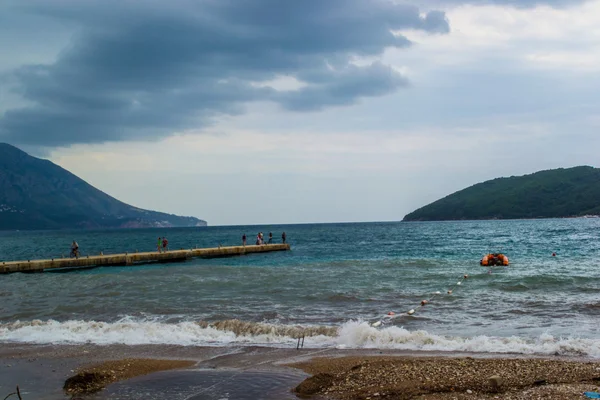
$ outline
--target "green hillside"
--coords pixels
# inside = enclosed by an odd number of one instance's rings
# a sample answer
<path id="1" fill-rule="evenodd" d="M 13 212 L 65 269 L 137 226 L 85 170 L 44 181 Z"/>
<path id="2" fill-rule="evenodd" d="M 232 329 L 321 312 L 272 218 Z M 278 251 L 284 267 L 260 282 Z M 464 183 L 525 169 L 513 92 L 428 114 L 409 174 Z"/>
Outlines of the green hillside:
<path id="1" fill-rule="evenodd" d="M 549 170 L 519 177 L 499 178 L 474 185 L 429 204 L 405 216 L 404 221 L 468 220 L 497 219 L 556 218 L 589 215 L 600 215 L 600 169 L 587 166 L 573 167 L 575 168 Z"/>
<path id="2" fill-rule="evenodd" d="M 95 188 L 71 173 L 47 160 L 35 158 L 8 144 L 0 143 L 0 230 L 64 229 L 69 228 L 127 228 L 207 226 L 205 221 L 192 217 L 184 217 L 141 209 L 124 203 Z"/>

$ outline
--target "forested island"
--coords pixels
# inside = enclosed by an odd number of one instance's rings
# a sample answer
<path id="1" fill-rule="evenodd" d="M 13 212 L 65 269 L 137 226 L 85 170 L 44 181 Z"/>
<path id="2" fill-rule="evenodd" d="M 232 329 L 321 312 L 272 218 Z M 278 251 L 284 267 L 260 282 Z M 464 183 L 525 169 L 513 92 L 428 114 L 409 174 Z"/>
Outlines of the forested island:
<path id="1" fill-rule="evenodd" d="M 579 166 L 574 168 L 547 170 L 527 175 L 493 179 L 461 190 L 414 211 L 404 217 L 403 221 L 483 220 L 488 219 L 519 219 L 575 217 L 600 215 L 600 169 L 587 166 Z"/>

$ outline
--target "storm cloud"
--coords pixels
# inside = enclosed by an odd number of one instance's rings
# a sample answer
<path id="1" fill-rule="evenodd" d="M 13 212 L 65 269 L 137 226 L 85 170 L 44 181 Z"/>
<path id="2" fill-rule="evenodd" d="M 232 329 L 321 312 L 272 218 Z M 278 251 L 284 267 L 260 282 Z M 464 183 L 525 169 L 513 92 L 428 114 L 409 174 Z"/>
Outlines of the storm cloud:
<path id="1" fill-rule="evenodd" d="M 397 70 L 378 62 L 367 64 L 354 62 L 355 58 L 378 56 L 388 47 L 405 48 L 412 43 L 397 30 L 414 29 L 436 34 L 448 33 L 449 26 L 444 13 L 436 10 L 423 14 L 413 5 L 392 3 L 384 0 L 312 0 L 292 1 L 270 0 L 206 0 L 195 2 L 180 1 L 169 5 L 149 0 L 144 2 L 96 1 L 27 2 L 26 7 L 16 2 L 5 5 L 3 11 L 17 15 L 40 15 L 75 26 L 73 39 L 53 63 L 21 66 L 2 79 L 27 103 L 24 107 L 8 109 L 0 120 L 0 139 L 14 143 L 46 146 L 155 138 L 178 131 L 205 126 L 216 116 L 243 114 L 244 104 L 254 101 L 272 101 L 292 111 L 314 111 L 328 107 L 353 104 L 362 98 L 386 95 L 409 83 Z M 263 83 L 282 76 L 293 77 L 302 84 L 298 90 L 281 90 Z"/>

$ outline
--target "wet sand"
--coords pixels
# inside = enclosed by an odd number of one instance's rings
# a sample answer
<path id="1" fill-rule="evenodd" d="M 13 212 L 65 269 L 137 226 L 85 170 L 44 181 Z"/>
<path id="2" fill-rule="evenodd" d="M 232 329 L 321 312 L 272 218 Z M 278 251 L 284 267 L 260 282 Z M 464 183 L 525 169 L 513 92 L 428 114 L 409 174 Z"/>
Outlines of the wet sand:
<path id="1" fill-rule="evenodd" d="M 68 395 L 88 394 L 97 392 L 105 388 L 109 384 L 156 372 L 177 369 L 182 369 L 190 367 L 197 363 L 193 361 L 179 360 L 132 359 L 128 359 L 105 361 L 96 365 L 86 366 L 78 368 L 77 373 L 66 380 L 63 388 Z"/>
<path id="2" fill-rule="evenodd" d="M 582 391 L 598 391 L 600 383 L 600 363 L 583 359 L 556 357 L 511 356 L 494 354 L 440 353 L 370 350 L 316 349 L 278 349 L 262 347 L 194 347 L 155 345 L 132 346 L 120 345 L 58 345 L 52 346 L 3 344 L 0 348 L 0 399 L 12 392 L 17 384 L 21 387 L 24 400 L 36 398 L 44 400 L 65 399 L 64 384 L 67 379 L 81 372 L 102 372 L 104 377 L 101 386 L 106 388 L 84 398 L 96 400 L 107 399 L 158 399 L 169 398 L 202 399 L 295 399 L 297 394 L 308 395 L 321 399 L 459 399 L 582 399 Z M 496 388 L 488 379 L 495 375 L 500 378 Z"/>

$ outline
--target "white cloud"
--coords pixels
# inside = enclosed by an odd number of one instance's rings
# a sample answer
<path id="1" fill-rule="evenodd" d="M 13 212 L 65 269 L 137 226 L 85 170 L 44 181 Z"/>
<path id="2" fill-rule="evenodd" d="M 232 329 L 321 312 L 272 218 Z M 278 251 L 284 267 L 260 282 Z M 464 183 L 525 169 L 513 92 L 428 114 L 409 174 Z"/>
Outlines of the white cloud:
<path id="1" fill-rule="evenodd" d="M 268 81 L 256 82 L 252 82 L 251 84 L 256 87 L 269 87 L 276 90 L 281 91 L 295 91 L 307 86 L 307 84 L 299 80 L 295 77 L 291 76 L 279 76 L 276 78 Z"/>
<path id="2" fill-rule="evenodd" d="M 498 60 L 503 67 L 509 64 L 533 68 L 546 68 L 551 67 L 556 69 L 589 71 L 596 70 L 600 64 L 600 7 L 600 1 L 594 0 L 575 7 L 557 9 L 546 6 L 525 9 L 494 5 L 479 6 L 465 5 L 448 10 L 447 14 L 451 24 L 451 31 L 449 35 L 437 37 L 427 36 L 415 31 L 405 33 L 409 38 L 417 43 L 412 55 L 401 54 L 393 49 L 388 52 L 388 58 L 401 62 L 408 59 L 416 64 L 427 64 L 429 68 L 445 66 L 478 66 L 484 61 L 493 62 Z"/>

